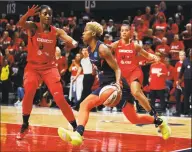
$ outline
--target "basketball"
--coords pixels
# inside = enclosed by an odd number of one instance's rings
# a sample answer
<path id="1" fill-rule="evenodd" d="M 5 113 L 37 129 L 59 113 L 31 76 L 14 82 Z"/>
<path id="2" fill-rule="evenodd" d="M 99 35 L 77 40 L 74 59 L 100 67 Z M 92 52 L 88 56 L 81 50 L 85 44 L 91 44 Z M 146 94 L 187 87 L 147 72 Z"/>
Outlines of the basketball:
<path id="1" fill-rule="evenodd" d="M 122 93 L 117 90 L 119 89 L 115 86 L 111 85 L 106 85 L 108 86 L 103 87 L 100 92 L 99 97 L 102 102 L 103 100 L 103 105 L 109 107 L 113 107 L 115 106 L 120 102 Z"/>

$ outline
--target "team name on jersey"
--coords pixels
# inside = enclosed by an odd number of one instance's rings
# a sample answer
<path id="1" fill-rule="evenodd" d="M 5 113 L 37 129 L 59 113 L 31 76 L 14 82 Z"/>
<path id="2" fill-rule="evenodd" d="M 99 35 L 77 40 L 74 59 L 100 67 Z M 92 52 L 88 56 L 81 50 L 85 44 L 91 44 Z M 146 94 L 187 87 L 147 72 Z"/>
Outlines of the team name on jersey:
<path id="1" fill-rule="evenodd" d="M 177 49 L 175 50 L 179 49 L 179 47 L 177 44 L 176 46 L 172 46 L 171 49 Z"/>
<path id="2" fill-rule="evenodd" d="M 132 61 L 127 61 L 121 60 L 120 62 L 122 65 L 127 64 L 132 64 Z"/>
<path id="3" fill-rule="evenodd" d="M 159 30 L 164 30 L 166 28 L 163 26 L 156 26 L 156 29 Z"/>
<path id="4" fill-rule="evenodd" d="M 161 52 L 164 52 L 165 50 L 165 48 L 159 48 L 160 53 Z"/>
<path id="5" fill-rule="evenodd" d="M 37 38 L 38 43 L 39 42 L 48 43 L 53 43 L 53 40 L 46 39 L 42 38 Z"/>
<path id="6" fill-rule="evenodd" d="M 119 52 L 120 53 L 133 53 L 133 50 L 124 50 L 120 49 Z"/>
<path id="7" fill-rule="evenodd" d="M 151 73 L 154 74 L 160 73 L 162 70 L 161 68 L 152 68 L 152 69 Z"/>

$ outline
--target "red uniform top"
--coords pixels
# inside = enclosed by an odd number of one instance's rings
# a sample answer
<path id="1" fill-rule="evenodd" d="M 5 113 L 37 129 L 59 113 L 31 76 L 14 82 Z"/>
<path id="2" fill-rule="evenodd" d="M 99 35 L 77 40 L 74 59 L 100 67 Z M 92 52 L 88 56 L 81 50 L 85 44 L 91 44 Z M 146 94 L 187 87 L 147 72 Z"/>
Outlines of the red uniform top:
<path id="1" fill-rule="evenodd" d="M 152 19 L 152 15 L 150 14 L 144 14 L 140 17 L 144 20 L 144 24 L 148 27 L 149 27 L 151 19 Z"/>
<path id="2" fill-rule="evenodd" d="M 168 80 L 174 80 L 174 78 L 175 70 L 173 66 L 169 65 L 167 67 L 168 72 L 167 76 L 168 74 L 167 79 Z"/>
<path id="3" fill-rule="evenodd" d="M 18 51 L 18 46 L 17 45 L 13 45 L 13 46 L 10 45 L 6 48 L 10 51 L 8 52 Z"/>
<path id="4" fill-rule="evenodd" d="M 160 62 L 161 63 L 155 63 L 151 65 L 150 70 L 150 89 L 153 90 L 162 90 L 166 88 L 166 83 L 167 73 L 168 72 L 165 64 Z M 162 75 L 158 77 L 157 74 L 159 73 L 165 73 L 166 75 Z"/>
<path id="5" fill-rule="evenodd" d="M 58 59 L 55 59 L 55 62 L 60 74 L 67 69 L 66 60 L 64 56 L 62 56 Z"/>
<path id="6" fill-rule="evenodd" d="M 170 46 L 170 50 L 176 50 L 181 51 L 179 50 L 184 50 L 184 46 L 183 41 L 175 41 L 177 42 L 173 41 Z M 177 52 L 171 52 L 171 59 L 174 60 L 179 60 L 179 53 Z"/>
<path id="7" fill-rule="evenodd" d="M 115 55 L 117 60 L 117 62 L 122 72 L 122 74 L 125 78 L 129 73 L 130 72 L 134 70 L 138 67 L 139 67 L 137 55 L 137 53 L 135 49 L 135 46 L 133 42 L 129 44 L 123 44 L 121 40 L 119 40 L 119 42 L 115 51 Z"/>
<path id="8" fill-rule="evenodd" d="M 20 46 L 21 42 L 22 42 L 24 41 L 20 38 L 16 38 L 14 42 L 15 45 Z"/>
<path id="9" fill-rule="evenodd" d="M 136 30 L 138 35 L 137 36 L 138 39 L 141 40 L 143 39 L 143 37 L 146 33 L 148 29 L 148 28 L 144 23 L 143 26 L 139 25 L 137 26 Z"/>
<path id="10" fill-rule="evenodd" d="M 40 32 L 37 30 L 34 36 L 28 36 L 28 47 L 27 51 L 28 51 L 27 61 L 30 63 L 40 64 L 38 65 L 42 64 L 49 63 L 45 65 L 51 65 L 53 62 L 55 58 L 56 42 L 56 28 L 52 26 L 51 27 L 51 31 L 48 33 Z M 39 30 L 40 28 L 40 23 L 36 23 L 36 24 Z"/>
<path id="11" fill-rule="evenodd" d="M 174 86 L 176 86 L 176 81 L 178 81 L 179 75 L 183 62 L 182 61 L 178 61 L 175 66 L 174 70 L 175 74 L 174 75 Z M 183 83 L 182 81 L 181 86 L 184 87 L 184 82 Z"/>

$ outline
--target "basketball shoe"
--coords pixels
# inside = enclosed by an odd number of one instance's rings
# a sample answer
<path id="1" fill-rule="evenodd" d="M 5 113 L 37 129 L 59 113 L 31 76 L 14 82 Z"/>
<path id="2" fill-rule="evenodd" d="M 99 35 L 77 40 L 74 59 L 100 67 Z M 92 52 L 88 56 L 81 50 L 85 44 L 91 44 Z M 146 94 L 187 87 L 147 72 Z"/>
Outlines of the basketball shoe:
<path id="1" fill-rule="evenodd" d="M 27 124 L 23 124 L 21 127 L 21 129 L 19 133 L 17 134 L 16 139 L 20 140 L 24 138 L 24 136 L 28 133 L 29 129 L 29 125 Z"/>
<path id="2" fill-rule="evenodd" d="M 81 135 L 76 131 L 75 132 L 68 130 L 65 129 L 60 127 L 59 129 L 58 127 L 58 134 L 59 136 L 62 140 L 70 143 L 74 146 L 80 146 L 82 143 L 83 139 Z"/>

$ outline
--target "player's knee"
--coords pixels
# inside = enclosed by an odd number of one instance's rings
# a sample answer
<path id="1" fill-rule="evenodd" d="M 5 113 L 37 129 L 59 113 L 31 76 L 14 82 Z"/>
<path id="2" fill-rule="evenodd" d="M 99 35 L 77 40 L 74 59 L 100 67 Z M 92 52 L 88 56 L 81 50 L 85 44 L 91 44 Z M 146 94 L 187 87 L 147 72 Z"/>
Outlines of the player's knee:
<path id="1" fill-rule="evenodd" d="M 137 89 L 133 91 L 131 91 L 132 94 L 136 99 L 142 95 L 141 92 L 141 90 Z"/>
<path id="2" fill-rule="evenodd" d="M 90 110 L 90 108 L 89 108 L 87 103 L 83 102 L 80 104 L 80 110 Z"/>

